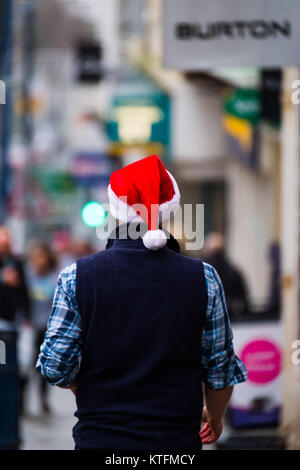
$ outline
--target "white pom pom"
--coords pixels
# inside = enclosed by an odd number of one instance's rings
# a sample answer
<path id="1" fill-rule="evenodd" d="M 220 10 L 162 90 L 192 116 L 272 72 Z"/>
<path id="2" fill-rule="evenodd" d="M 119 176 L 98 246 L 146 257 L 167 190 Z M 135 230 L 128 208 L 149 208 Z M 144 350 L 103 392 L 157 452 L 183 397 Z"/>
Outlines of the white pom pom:
<path id="1" fill-rule="evenodd" d="M 167 243 L 167 237 L 165 233 L 161 230 L 148 230 L 143 237 L 143 242 L 146 248 L 156 251 L 157 250 L 164 247 Z"/>

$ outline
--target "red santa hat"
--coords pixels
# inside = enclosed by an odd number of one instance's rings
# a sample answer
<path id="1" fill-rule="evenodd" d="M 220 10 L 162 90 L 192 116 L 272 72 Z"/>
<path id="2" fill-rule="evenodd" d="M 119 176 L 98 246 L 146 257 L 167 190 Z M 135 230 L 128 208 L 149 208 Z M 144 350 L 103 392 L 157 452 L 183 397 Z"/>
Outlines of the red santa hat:
<path id="1" fill-rule="evenodd" d="M 129 165 L 111 174 L 108 192 L 111 214 L 116 218 L 123 222 L 146 222 L 148 225 L 148 230 L 143 237 L 143 243 L 148 249 L 156 250 L 166 245 L 167 237 L 165 233 L 158 228 L 160 222 L 168 220 L 173 212 L 174 213 L 179 205 L 180 199 L 180 195 L 178 187 L 174 178 L 166 169 L 161 161 L 156 155 L 152 155 Z"/>

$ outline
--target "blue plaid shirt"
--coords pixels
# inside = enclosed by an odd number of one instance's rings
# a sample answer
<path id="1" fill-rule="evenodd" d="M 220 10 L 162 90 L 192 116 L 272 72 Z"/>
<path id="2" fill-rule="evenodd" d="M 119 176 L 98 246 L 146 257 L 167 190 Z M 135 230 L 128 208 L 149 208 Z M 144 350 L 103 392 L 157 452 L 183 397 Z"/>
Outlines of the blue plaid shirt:
<path id="1" fill-rule="evenodd" d="M 75 295 L 76 283 L 76 265 L 75 263 L 60 272 L 51 314 L 48 322 L 48 326 L 44 341 L 42 345 L 37 363 L 37 368 L 50 384 L 68 388 L 75 380 L 80 367 L 82 343 L 81 332 L 81 319 Z M 221 389 L 245 381 L 247 377 L 247 371 L 243 363 L 235 354 L 232 341 L 233 336 L 228 315 L 222 283 L 215 269 L 211 266 L 204 263 L 208 294 L 208 303 L 202 338 L 202 361 L 200 365 L 202 381 L 212 390 Z"/>

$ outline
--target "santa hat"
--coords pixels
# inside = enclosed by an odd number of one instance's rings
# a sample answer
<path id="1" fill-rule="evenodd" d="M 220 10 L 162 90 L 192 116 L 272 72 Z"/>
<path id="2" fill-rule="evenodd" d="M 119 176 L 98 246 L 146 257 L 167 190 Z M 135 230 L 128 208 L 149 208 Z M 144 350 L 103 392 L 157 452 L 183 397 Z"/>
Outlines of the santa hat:
<path id="1" fill-rule="evenodd" d="M 180 195 L 178 187 L 174 178 L 166 169 L 161 161 L 156 155 L 152 155 L 129 165 L 111 174 L 108 192 L 110 207 L 110 211 L 113 216 L 123 222 L 146 222 L 148 225 L 148 230 L 143 237 L 143 243 L 148 249 L 156 250 L 166 245 L 167 241 L 167 236 L 162 230 L 158 229 L 159 222 L 165 221 L 169 219 L 172 213 L 174 213 L 179 205 L 180 199 Z"/>

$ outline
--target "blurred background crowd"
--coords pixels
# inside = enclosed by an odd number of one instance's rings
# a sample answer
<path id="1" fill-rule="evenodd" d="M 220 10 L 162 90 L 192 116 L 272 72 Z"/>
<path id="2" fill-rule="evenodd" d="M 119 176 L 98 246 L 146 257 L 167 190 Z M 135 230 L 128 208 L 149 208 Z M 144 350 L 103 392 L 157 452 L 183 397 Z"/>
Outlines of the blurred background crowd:
<path id="1" fill-rule="evenodd" d="M 180 241 L 185 254 L 202 258 L 217 268 L 223 282 L 234 333 L 237 351 L 250 369 L 249 381 L 234 393 L 228 415 L 228 430 L 219 446 L 232 448 L 252 446 L 277 447 L 282 436 L 294 447 L 300 438 L 295 437 L 292 408 L 295 387 L 283 386 L 284 370 L 286 383 L 293 384 L 290 360 L 292 338 L 297 338 L 298 304 L 295 277 L 298 271 L 297 210 L 297 131 L 296 111 L 284 96 L 284 91 L 298 75 L 297 69 L 265 68 L 260 66 L 218 67 L 208 70 L 182 70 L 164 67 L 163 33 L 166 25 L 160 0 L 2 0 L 0 4 L 0 77 L 6 84 L 5 103 L 0 106 L 0 335 L 8 344 L 7 355 L 13 356 L 13 342 L 17 339 L 15 382 L 19 384 L 15 395 L 10 391 L 12 371 L 0 368 L 0 408 L 9 395 L 18 396 L 19 406 L 14 408 L 25 427 L 21 435 L 12 411 L 0 411 L 0 447 L 21 446 L 60 446 L 47 438 L 39 445 L 35 429 L 54 433 L 62 408 L 58 408 L 59 397 L 51 398 L 46 383 L 35 375 L 34 366 L 47 324 L 59 271 L 78 258 L 105 248 L 105 243 L 98 231 L 108 215 L 102 207 L 107 201 L 106 190 L 111 172 L 144 156 L 157 154 L 176 178 L 180 186 L 183 204 L 204 204 L 204 245 L 201 250 L 185 252 L 184 239 Z M 35 417 L 42 416 L 42 421 L 34 421 L 27 403 L 32 380 L 35 380 Z M 44 417 L 57 412 L 57 421 L 44 421 Z"/>

